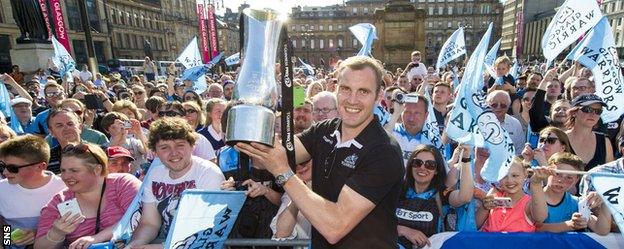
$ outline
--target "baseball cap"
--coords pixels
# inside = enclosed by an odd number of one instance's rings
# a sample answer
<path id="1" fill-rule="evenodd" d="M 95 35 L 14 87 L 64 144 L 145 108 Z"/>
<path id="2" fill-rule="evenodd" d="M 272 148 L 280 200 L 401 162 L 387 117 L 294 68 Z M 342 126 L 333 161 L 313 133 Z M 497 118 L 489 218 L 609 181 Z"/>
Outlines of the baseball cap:
<path id="1" fill-rule="evenodd" d="M 134 161 L 135 160 L 131 155 L 129 151 L 125 148 L 118 146 L 112 146 L 107 148 L 107 154 L 109 158 L 116 158 L 123 157 L 127 157 Z"/>
<path id="2" fill-rule="evenodd" d="M 13 106 L 17 104 L 28 103 L 26 104 L 32 105 L 32 102 L 29 100 L 25 98 L 21 97 L 19 97 L 12 99 L 10 102 L 11 106 Z"/>
<path id="3" fill-rule="evenodd" d="M 595 94 L 584 94 L 573 99 L 572 104 L 572 106 L 588 106 L 593 104 L 598 103 L 605 107 L 607 106 L 601 98 Z"/>

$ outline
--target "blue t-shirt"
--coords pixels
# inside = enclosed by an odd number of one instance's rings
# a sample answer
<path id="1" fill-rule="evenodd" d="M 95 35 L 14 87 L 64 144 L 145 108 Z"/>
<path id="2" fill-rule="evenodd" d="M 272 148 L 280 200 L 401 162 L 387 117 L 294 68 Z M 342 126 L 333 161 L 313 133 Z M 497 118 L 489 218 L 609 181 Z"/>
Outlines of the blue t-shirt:
<path id="1" fill-rule="evenodd" d="M 47 118 L 50 112 L 50 109 L 46 109 L 48 110 L 43 111 L 37 115 L 35 119 L 34 126 L 32 129 L 28 129 L 34 134 L 40 134 L 44 135 L 49 134 L 49 131 L 47 123 Z"/>
<path id="2" fill-rule="evenodd" d="M 578 212 L 578 197 L 573 196 L 566 192 L 564 195 L 563 200 L 559 203 L 555 205 L 548 204 L 548 216 L 544 222 L 545 223 L 560 223 L 571 219 L 573 213 Z"/>

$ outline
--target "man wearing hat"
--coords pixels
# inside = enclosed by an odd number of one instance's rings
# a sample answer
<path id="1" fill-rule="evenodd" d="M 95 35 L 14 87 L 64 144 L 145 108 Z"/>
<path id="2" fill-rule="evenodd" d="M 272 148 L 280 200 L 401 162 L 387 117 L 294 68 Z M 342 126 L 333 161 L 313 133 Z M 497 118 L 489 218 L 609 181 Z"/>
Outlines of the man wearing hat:
<path id="1" fill-rule="evenodd" d="M 129 171 L 132 167 L 132 163 L 135 159 L 131 155 L 131 154 L 127 149 L 120 146 L 111 146 L 106 149 L 109 160 L 108 159 L 108 164 L 109 172 L 114 173 L 134 173 Z"/>
<path id="2" fill-rule="evenodd" d="M 27 133 L 34 133 L 34 127 L 33 129 L 35 117 L 33 117 L 32 112 L 32 101 L 22 97 L 18 97 L 11 100 L 10 103 L 15 112 L 16 116 L 20 123 L 24 132 Z"/>
<path id="3" fill-rule="evenodd" d="M 392 120 L 390 123 L 394 127 L 391 133 L 401 147 L 404 163 L 407 163 L 410 155 L 419 144 L 431 144 L 431 142 L 421 133 L 428 114 L 428 109 L 429 103 L 423 95 L 415 93 L 411 93 L 405 96 L 405 100 L 403 104 L 398 103 L 400 111 L 395 110 Z M 396 122 L 399 112 L 402 120 L 401 124 Z"/>

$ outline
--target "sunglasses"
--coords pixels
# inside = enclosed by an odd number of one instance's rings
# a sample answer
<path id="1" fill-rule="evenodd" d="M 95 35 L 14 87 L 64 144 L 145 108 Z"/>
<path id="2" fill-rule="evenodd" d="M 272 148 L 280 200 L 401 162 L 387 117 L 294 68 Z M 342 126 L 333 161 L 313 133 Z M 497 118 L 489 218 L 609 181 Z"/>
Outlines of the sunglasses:
<path id="1" fill-rule="evenodd" d="M 159 111 L 158 114 L 159 117 L 175 117 L 184 116 L 187 114 L 174 111 Z"/>
<path id="2" fill-rule="evenodd" d="M 547 143 L 552 145 L 553 144 L 559 140 L 557 137 L 540 137 L 539 139 L 539 143 Z"/>
<path id="3" fill-rule="evenodd" d="M 63 148 L 62 154 L 70 153 L 83 154 L 88 152 L 100 165 L 104 166 L 104 163 L 93 153 L 88 145 L 81 143 L 80 144 L 74 145 L 71 144 L 66 146 L 67 147 Z"/>
<path id="4" fill-rule="evenodd" d="M 45 96 L 50 98 L 53 97 L 58 97 L 62 96 L 63 93 L 61 92 L 47 92 L 49 93 L 45 93 Z"/>
<path id="5" fill-rule="evenodd" d="M 193 109 L 186 109 L 185 111 L 187 115 L 190 114 L 197 113 L 197 110 Z"/>
<path id="6" fill-rule="evenodd" d="M 427 170 L 436 170 L 437 166 L 436 162 L 433 160 L 428 160 L 424 161 L 420 159 L 413 159 L 411 165 L 412 167 L 417 168 L 422 166 L 423 164 Z"/>
<path id="7" fill-rule="evenodd" d="M 5 169 L 9 172 L 15 174 L 17 174 L 18 173 L 20 168 L 21 168 L 32 166 L 40 163 L 42 162 L 37 162 L 24 165 L 15 165 L 7 164 L 3 161 L 0 161 L 0 173 L 2 173 Z"/>
<path id="8" fill-rule="evenodd" d="M 503 103 L 494 103 L 490 104 L 490 107 L 494 109 L 498 109 L 499 108 L 503 109 L 508 108 L 508 105 Z"/>
<path id="9" fill-rule="evenodd" d="M 579 109 L 584 113 L 588 113 L 587 114 L 593 113 L 597 115 L 602 115 L 600 114 L 604 111 L 600 108 L 601 109 L 595 109 L 589 106 L 585 106 Z"/>

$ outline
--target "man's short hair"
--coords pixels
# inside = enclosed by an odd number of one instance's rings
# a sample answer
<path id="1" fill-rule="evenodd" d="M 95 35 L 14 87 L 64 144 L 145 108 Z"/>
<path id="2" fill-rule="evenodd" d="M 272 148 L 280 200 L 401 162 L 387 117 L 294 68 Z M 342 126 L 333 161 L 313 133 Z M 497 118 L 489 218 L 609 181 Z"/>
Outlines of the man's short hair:
<path id="1" fill-rule="evenodd" d="M 337 73 L 339 79 L 346 68 L 353 70 L 362 70 L 368 67 L 368 68 L 372 69 L 375 75 L 375 79 L 377 87 L 375 93 L 378 94 L 382 87 L 383 82 L 382 81 L 384 73 L 384 70 L 381 64 L 380 64 L 375 60 L 369 57 L 365 56 L 353 56 L 343 61 L 340 66 L 337 70 L 338 74 Z"/>
<path id="2" fill-rule="evenodd" d="M 76 119 L 77 123 L 78 124 L 82 124 L 82 120 L 79 115 L 78 116 L 75 112 L 68 109 L 60 108 L 54 108 L 52 109 L 51 109 L 47 118 L 46 119 L 46 123 L 50 128 L 52 127 L 50 124 L 50 120 L 56 116 L 62 113 L 65 113 L 70 116 Z"/>
<path id="3" fill-rule="evenodd" d="M 333 102 L 335 107 L 337 107 L 337 99 L 335 94 L 331 92 L 327 91 L 322 91 L 318 93 L 312 98 L 312 103 L 314 106 L 314 103 L 323 98 L 330 98 Z"/>
<path id="4" fill-rule="evenodd" d="M 568 152 L 558 152 L 554 154 L 549 158 L 548 163 L 550 165 L 562 164 L 566 164 L 571 166 L 575 168 L 576 170 L 580 170 L 584 169 L 585 164 L 582 159 L 578 156 Z"/>
<path id="5" fill-rule="evenodd" d="M 153 113 L 155 113 L 159 111 L 164 103 L 166 102 L 165 99 L 159 96 L 150 96 L 146 101 L 145 105 L 146 109 Z"/>
<path id="6" fill-rule="evenodd" d="M 150 125 L 148 143 L 149 149 L 156 152 L 156 144 L 163 140 L 173 140 L 182 139 L 188 141 L 191 146 L 195 145 L 196 139 L 194 130 L 186 120 L 182 118 L 176 117 L 164 117 L 155 121 Z"/>
<path id="7" fill-rule="evenodd" d="M 79 106 L 81 110 L 85 110 L 86 108 L 85 104 L 80 101 L 80 100 L 73 98 L 67 98 L 59 102 L 58 106 L 61 108 L 63 108 L 64 105 L 68 104 L 73 103 Z"/>
<path id="8" fill-rule="evenodd" d="M 50 147 L 46 141 L 42 138 L 31 134 L 25 134 L 27 135 L 18 136 L 14 138 L 7 140 L 0 144 L 0 156 L 4 157 L 9 156 L 16 157 L 26 161 L 33 162 L 44 162 L 48 163 L 50 158 Z"/>
<path id="9" fill-rule="evenodd" d="M 419 51 L 413 51 L 411 54 L 411 56 L 417 55 L 421 55 L 421 52 Z"/>
<path id="10" fill-rule="evenodd" d="M 503 90 L 494 90 L 487 95 L 486 99 L 486 103 L 490 103 L 495 96 L 499 95 L 503 94 L 502 95 L 506 96 L 506 100 L 508 105 L 511 104 L 511 100 L 510 96 L 508 92 Z"/>
<path id="11" fill-rule="evenodd" d="M 444 82 L 439 82 L 434 85 L 434 89 L 438 87 L 446 87 L 449 91 L 450 93 L 451 89 L 451 86 L 448 84 Z"/>

